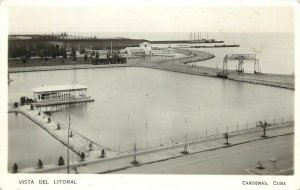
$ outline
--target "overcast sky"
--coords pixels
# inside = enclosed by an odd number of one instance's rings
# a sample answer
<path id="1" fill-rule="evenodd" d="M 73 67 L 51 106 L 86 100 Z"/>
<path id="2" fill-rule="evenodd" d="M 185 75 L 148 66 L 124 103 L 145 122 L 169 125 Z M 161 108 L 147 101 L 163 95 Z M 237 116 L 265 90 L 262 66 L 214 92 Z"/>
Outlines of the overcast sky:
<path id="1" fill-rule="evenodd" d="M 39 33 L 60 32 L 64 31 L 69 32 L 195 32 L 199 31 L 216 32 L 293 32 L 294 18 L 293 8 L 280 6 L 266 7 L 213 7 L 171 6 L 119 6 L 103 5 L 105 6 L 81 7 L 77 6 L 71 7 L 34 7 L 30 6 L 22 7 L 10 7 L 9 12 L 9 33 Z"/>

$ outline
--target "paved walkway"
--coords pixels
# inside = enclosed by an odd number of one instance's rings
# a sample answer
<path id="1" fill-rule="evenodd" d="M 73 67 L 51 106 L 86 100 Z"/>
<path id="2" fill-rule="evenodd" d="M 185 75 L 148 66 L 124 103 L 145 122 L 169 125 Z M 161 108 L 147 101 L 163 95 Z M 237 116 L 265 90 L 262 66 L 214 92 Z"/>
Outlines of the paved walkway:
<path id="1" fill-rule="evenodd" d="M 293 174 L 293 135 L 286 135 L 282 136 L 279 136 L 265 140 L 259 140 L 226 148 L 222 148 L 211 151 L 206 151 L 199 153 L 193 153 L 189 155 L 150 164 L 146 164 L 138 167 L 133 167 L 126 169 L 113 172 L 114 173 L 141 174 L 201 174 L 220 175 L 220 174 L 231 175 L 289 175 Z M 259 160 L 262 163 L 265 169 L 257 171 L 256 167 Z M 273 170 L 273 166 L 271 161 L 268 160 L 272 158 L 277 160 L 276 165 L 277 171 Z"/>
<path id="2" fill-rule="evenodd" d="M 54 120 L 49 116 L 35 107 L 34 110 L 31 110 L 29 105 L 24 105 L 17 108 L 9 107 L 9 113 L 18 113 L 22 114 L 32 121 L 38 125 L 47 132 L 53 137 L 66 146 L 68 146 L 68 127 L 62 123 Z M 115 156 L 116 152 L 111 151 L 110 149 L 102 146 L 72 129 L 70 132 L 70 135 L 72 132 L 72 137 L 69 138 L 69 146 L 72 151 L 79 155 L 84 152 L 86 159 L 96 159 L 100 158 L 102 149 L 104 149 L 107 157 Z M 61 127 L 58 129 L 58 125 Z M 50 123 L 49 119 L 50 117 Z"/>
<path id="3" fill-rule="evenodd" d="M 290 136 L 294 133 L 294 129 L 293 125 L 284 125 L 286 126 L 270 129 L 267 132 L 268 138 L 261 138 L 262 132 L 263 131 L 259 130 L 254 132 L 241 134 L 231 136 L 229 140 L 230 144 L 229 146 L 224 144 L 225 140 L 222 138 L 218 138 L 211 140 L 203 141 L 187 145 L 188 154 L 182 154 L 185 144 L 181 144 L 174 146 L 157 149 L 149 151 L 138 152 L 136 155 L 136 160 L 140 164 L 136 165 L 132 163 L 133 159 L 133 154 L 125 155 L 117 157 L 111 158 L 76 164 L 70 168 L 72 168 L 76 165 L 78 173 L 109 173 L 114 172 L 135 173 L 147 173 L 147 171 L 143 171 L 143 166 L 148 165 L 151 167 L 151 165 L 156 163 L 163 162 L 167 163 L 171 160 L 187 157 L 189 159 L 193 160 L 193 155 L 202 154 L 206 152 L 210 152 L 216 157 L 220 158 L 227 153 L 219 154 L 218 150 L 229 150 L 233 148 L 237 147 L 238 150 L 242 150 L 250 144 L 253 143 L 263 144 L 267 143 L 272 144 L 276 142 L 280 144 L 281 136 Z M 48 173 L 66 173 L 66 166 L 62 166 L 64 167 L 60 167 L 44 170 L 40 170 L 35 172 Z M 142 168 L 137 172 L 131 172 L 131 168 Z M 239 168 L 244 172 L 237 172 L 240 174 L 245 174 L 245 168 Z M 243 160 L 246 155 L 241 154 L 240 157 Z M 263 147 L 261 148 L 267 151 L 269 147 Z M 292 158 L 294 156 L 288 155 L 288 158 Z M 163 173 L 158 170 L 158 172 L 152 172 L 154 173 Z M 256 164 L 257 160 L 255 160 L 252 164 Z M 289 150 L 294 150 L 291 146 Z M 72 172 L 76 172 L 73 169 Z"/>

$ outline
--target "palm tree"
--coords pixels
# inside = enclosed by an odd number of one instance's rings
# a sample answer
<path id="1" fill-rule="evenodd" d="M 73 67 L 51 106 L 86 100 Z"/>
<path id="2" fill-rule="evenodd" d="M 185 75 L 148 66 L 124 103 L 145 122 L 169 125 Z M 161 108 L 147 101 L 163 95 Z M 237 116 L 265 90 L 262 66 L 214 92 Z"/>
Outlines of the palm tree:
<path id="1" fill-rule="evenodd" d="M 260 121 L 259 120 L 259 124 L 257 126 L 262 128 L 263 129 L 263 133 L 262 137 L 267 137 L 266 132 L 267 127 L 271 125 L 272 124 L 268 124 L 265 120 L 264 122 Z"/>
<path id="2" fill-rule="evenodd" d="M 229 134 L 228 133 L 224 133 L 224 138 L 226 139 L 226 143 L 223 144 L 229 145 L 231 143 L 228 142 L 229 138 Z"/>

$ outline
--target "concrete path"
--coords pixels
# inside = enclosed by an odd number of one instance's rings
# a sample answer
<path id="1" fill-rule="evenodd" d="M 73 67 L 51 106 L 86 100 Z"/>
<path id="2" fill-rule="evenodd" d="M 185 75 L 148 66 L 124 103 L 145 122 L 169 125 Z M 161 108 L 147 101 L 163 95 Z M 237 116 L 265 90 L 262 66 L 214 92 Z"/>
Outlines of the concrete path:
<path id="1" fill-rule="evenodd" d="M 132 167 L 127 169 L 114 172 L 115 173 L 140 174 L 212 174 L 221 175 L 219 174 L 241 175 L 245 174 L 247 175 L 256 174 L 258 175 L 293 174 L 293 135 L 288 135 L 286 136 L 280 136 L 264 140 L 255 141 L 240 145 L 219 149 L 212 151 L 208 151 L 168 160 L 166 161 L 143 165 L 139 167 Z M 279 173 L 273 172 L 273 168 L 270 158 L 276 158 L 277 161 L 276 166 Z M 257 172 L 256 166 L 258 161 L 262 162 L 265 169 Z"/>
<path id="2" fill-rule="evenodd" d="M 224 144 L 225 140 L 222 138 L 195 143 L 187 146 L 188 154 L 182 154 L 185 144 L 150 151 L 138 152 L 135 157 L 139 163 L 138 165 L 132 164 L 133 158 L 133 154 L 125 155 L 117 157 L 82 163 L 75 165 L 78 173 L 157 173 L 166 173 L 211 174 L 247 174 L 246 169 L 255 166 L 258 160 L 265 162 L 270 157 L 274 157 L 278 159 L 278 163 L 288 163 L 284 168 L 293 168 L 293 138 L 294 128 L 292 124 L 288 126 L 280 127 L 269 130 L 267 132 L 269 138 L 261 138 L 262 131 L 259 131 L 231 136 L 229 140 L 231 144 L 228 146 Z M 36 172 L 49 173 L 66 173 L 66 166 Z M 210 166 L 215 169 L 210 170 Z M 233 167 L 236 162 L 237 166 Z M 261 154 L 265 152 L 268 154 Z"/>
<path id="3" fill-rule="evenodd" d="M 68 146 L 68 127 L 62 123 L 54 120 L 49 116 L 35 107 L 34 110 L 31 110 L 29 105 L 24 105 L 17 108 L 9 107 L 9 113 L 18 113 L 22 114 L 35 123 L 47 132 L 53 137 L 66 146 Z M 107 157 L 115 156 L 116 153 L 107 148 L 100 145 L 72 129 L 71 128 L 70 133 L 73 136 L 69 138 L 69 148 L 74 152 L 79 155 L 84 152 L 85 156 L 85 159 L 96 159 L 100 158 L 102 149 L 104 149 Z M 58 129 L 58 125 L 61 127 Z M 50 117 L 50 122 L 48 121 Z M 91 148 L 90 146 L 91 143 Z"/>

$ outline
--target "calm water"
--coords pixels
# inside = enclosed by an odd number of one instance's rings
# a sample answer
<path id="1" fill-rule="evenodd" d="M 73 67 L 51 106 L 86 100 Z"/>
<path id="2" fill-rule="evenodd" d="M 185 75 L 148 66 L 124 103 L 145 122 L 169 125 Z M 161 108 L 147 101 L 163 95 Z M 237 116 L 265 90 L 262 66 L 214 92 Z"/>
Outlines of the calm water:
<path id="1" fill-rule="evenodd" d="M 10 74 L 14 80 L 9 86 L 9 101 L 17 100 L 22 95 L 32 96 L 32 88 L 42 85 L 65 84 L 78 82 L 88 87 L 88 95 L 95 99 L 95 102 L 80 106 L 76 106 L 51 114 L 55 119 L 65 123 L 69 122 L 67 117 L 71 114 L 71 127 L 101 144 L 116 150 L 119 145 L 127 145 L 137 141 L 149 140 L 185 134 L 186 132 L 213 130 L 226 127 L 226 125 L 234 126 L 238 123 L 244 123 L 250 121 L 278 118 L 285 116 L 293 115 L 294 101 L 294 91 L 264 86 L 191 75 L 143 68 L 107 68 L 101 69 L 37 72 Z M 59 143 L 52 147 L 51 143 L 55 143 L 48 134 L 40 129 L 30 122 L 25 122 L 18 116 L 13 115 L 9 117 L 10 155 L 20 150 L 29 149 L 34 157 L 34 163 L 40 151 L 50 153 L 55 152 L 55 164 L 57 154 L 64 150 Z M 25 139 L 19 138 L 25 131 L 34 129 L 40 132 L 33 131 L 32 138 L 29 138 L 30 131 Z M 30 146 L 23 145 L 22 141 L 29 141 Z"/>
<path id="2" fill-rule="evenodd" d="M 51 137 L 48 133 L 31 121 L 24 116 L 20 114 L 17 115 L 13 114 L 8 114 L 9 127 L 8 140 L 9 138 L 8 148 L 9 152 L 8 165 L 8 170 L 11 171 L 14 163 L 17 163 L 20 169 L 30 167 L 36 167 L 39 158 L 41 159 L 44 165 L 56 165 L 58 162 L 59 156 L 63 156 L 66 163 L 67 157 L 67 148 L 55 139 Z M 76 155 L 70 151 L 70 160 L 74 161 L 79 160 Z"/>
<path id="3" fill-rule="evenodd" d="M 207 51 L 213 53 L 216 57 L 212 59 L 206 61 L 194 63 L 194 64 L 211 67 L 217 67 L 222 68 L 223 60 L 226 54 L 255 54 L 260 63 L 261 71 L 267 73 L 290 74 L 294 73 L 294 36 L 291 34 L 278 33 L 280 34 L 271 33 L 263 34 L 259 33 L 260 34 L 240 34 L 235 38 L 228 36 L 228 40 L 225 41 L 226 44 L 234 44 L 232 43 L 240 44 L 240 47 L 230 48 L 213 48 L 215 49 L 207 48 L 191 48 L 195 50 Z M 253 73 L 253 62 L 245 62 L 244 66 L 245 72 Z M 237 61 L 233 62 L 229 62 L 228 67 L 230 69 L 236 69 L 237 65 Z"/>
<path id="4" fill-rule="evenodd" d="M 294 65 L 294 34 L 290 33 L 238 33 L 210 32 L 208 35 L 209 39 L 213 38 L 217 40 L 225 41 L 225 44 L 238 44 L 241 46 L 237 48 L 216 48 L 212 49 L 202 48 L 195 50 L 207 51 L 213 53 L 216 57 L 210 60 L 194 63 L 193 64 L 201 65 L 211 67 L 217 67 L 222 68 L 223 60 L 226 54 L 232 54 L 236 53 L 247 54 L 255 54 L 260 61 L 260 64 L 262 72 L 269 73 L 290 74 L 295 72 Z M 151 32 L 145 33 L 129 33 L 76 33 L 80 35 L 95 35 L 100 38 L 111 37 L 121 37 L 119 36 L 130 38 L 152 40 L 190 40 L 190 33 L 162 32 L 152 33 Z M 244 64 L 245 71 L 253 73 L 253 62 L 249 62 Z M 231 62 L 227 67 L 231 69 L 236 69 L 237 62 Z M 161 44 L 153 46 L 158 46 L 160 47 L 177 46 L 180 44 L 166 45 Z M 202 38 L 207 38 L 207 34 L 206 32 L 202 31 Z M 195 45 L 215 45 L 213 44 L 192 44 Z"/>

